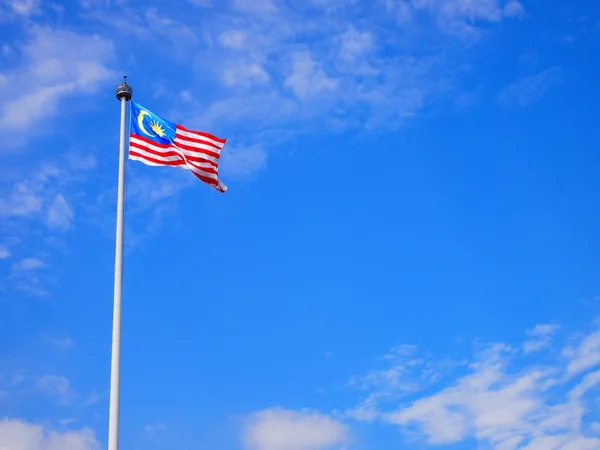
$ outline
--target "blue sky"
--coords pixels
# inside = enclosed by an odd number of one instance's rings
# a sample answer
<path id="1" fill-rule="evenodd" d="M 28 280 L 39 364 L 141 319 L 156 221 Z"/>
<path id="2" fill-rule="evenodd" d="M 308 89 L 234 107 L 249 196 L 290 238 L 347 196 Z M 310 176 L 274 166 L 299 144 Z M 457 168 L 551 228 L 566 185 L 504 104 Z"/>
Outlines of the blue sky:
<path id="1" fill-rule="evenodd" d="M 600 332 L 599 149 L 600 9 L 594 1 L 488 0 L 148 0 L 5 0 L 0 6 L 0 312 L 0 447 L 15 450 L 89 450 L 105 448 L 107 441 L 119 110 L 113 91 L 125 73 L 134 88 L 134 100 L 169 121 L 227 138 L 219 173 L 230 191 L 220 195 L 185 171 L 127 163 L 121 418 L 121 450 L 199 449 L 250 450 L 398 449 L 591 450 L 600 448 Z"/>

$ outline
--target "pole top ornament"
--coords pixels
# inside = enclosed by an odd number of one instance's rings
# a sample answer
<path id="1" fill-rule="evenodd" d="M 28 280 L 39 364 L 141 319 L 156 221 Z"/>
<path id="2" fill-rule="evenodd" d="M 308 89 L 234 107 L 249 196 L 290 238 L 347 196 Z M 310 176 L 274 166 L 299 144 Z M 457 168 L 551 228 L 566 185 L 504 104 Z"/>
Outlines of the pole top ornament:
<path id="1" fill-rule="evenodd" d="M 131 100 L 133 92 L 133 90 L 131 86 L 127 83 L 127 76 L 124 76 L 123 82 L 117 86 L 116 91 L 116 96 L 118 100 L 122 100 L 124 97 L 126 101 L 127 101 Z"/>

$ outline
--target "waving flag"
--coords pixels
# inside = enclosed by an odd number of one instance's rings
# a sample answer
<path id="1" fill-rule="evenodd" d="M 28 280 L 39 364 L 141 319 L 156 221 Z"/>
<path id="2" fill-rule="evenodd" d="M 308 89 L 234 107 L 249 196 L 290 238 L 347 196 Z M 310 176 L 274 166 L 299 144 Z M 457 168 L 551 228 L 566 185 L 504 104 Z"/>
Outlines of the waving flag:
<path id="1" fill-rule="evenodd" d="M 129 159 L 136 160 L 148 165 L 161 166 L 171 166 L 190 170 L 201 180 L 221 192 L 225 192 L 227 188 L 218 178 L 218 166 L 220 153 L 226 141 L 205 132 L 190 130 L 161 118 L 140 105 L 131 101 L 131 123 L 129 153 Z"/>

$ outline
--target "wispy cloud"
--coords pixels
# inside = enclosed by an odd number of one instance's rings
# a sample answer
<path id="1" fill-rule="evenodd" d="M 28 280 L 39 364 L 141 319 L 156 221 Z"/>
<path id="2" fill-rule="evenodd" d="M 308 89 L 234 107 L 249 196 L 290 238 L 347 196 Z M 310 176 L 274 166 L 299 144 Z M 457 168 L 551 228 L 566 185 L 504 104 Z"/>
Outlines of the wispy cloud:
<path id="1" fill-rule="evenodd" d="M 96 161 L 93 155 L 85 153 L 68 152 L 54 159 L 40 162 L 37 166 L 28 167 L 27 173 L 21 174 L 18 169 L 6 173 L 3 181 L 0 185 L 0 222 L 6 237 L 1 247 L 6 250 L 5 255 L 17 258 L 26 250 L 22 243 L 24 238 L 31 244 L 31 239 L 40 240 L 37 245 L 38 251 L 35 257 L 26 254 L 12 264 L 11 272 L 4 284 L 32 295 L 43 296 L 49 294 L 45 284 L 52 281 L 52 277 L 41 272 L 48 264 L 48 255 L 44 253 L 45 248 L 54 249 L 57 244 L 63 245 L 56 235 L 61 235 L 73 229 L 76 218 L 77 206 L 85 205 L 85 195 L 75 194 L 74 186 L 86 180 L 84 175 L 96 166 Z"/>
<path id="2" fill-rule="evenodd" d="M 4 419 L 0 421 L 0 448 L 15 450 L 47 450 L 51 449 L 70 450 L 99 450 L 100 444 L 96 439 L 94 431 L 89 428 L 83 428 L 78 430 L 61 432 L 45 425 L 32 423 L 16 419 Z"/>
<path id="3" fill-rule="evenodd" d="M 51 279 L 47 275 L 40 272 L 46 268 L 46 263 L 39 258 L 29 257 L 20 260 L 12 264 L 11 273 L 5 281 L 15 289 L 35 297 L 44 297 L 49 294 L 45 286 L 46 282 Z"/>
<path id="4" fill-rule="evenodd" d="M 64 333 L 41 333 L 41 339 L 47 344 L 56 349 L 61 350 L 66 350 L 73 347 L 75 343 L 74 339 L 67 334 L 63 332 Z"/>
<path id="5" fill-rule="evenodd" d="M 84 403 L 84 406 L 88 407 L 97 404 L 102 398 L 102 396 L 96 392 L 92 392 L 87 398 Z"/>
<path id="6" fill-rule="evenodd" d="M 153 424 L 148 424 L 144 426 L 144 431 L 149 434 L 154 434 L 158 432 L 163 431 L 167 428 L 165 424 L 161 422 L 158 422 Z"/>
<path id="7" fill-rule="evenodd" d="M 226 153 L 224 152 L 221 158 L 222 169 L 220 172 L 226 177 L 230 176 L 240 179 L 250 176 L 254 174 L 266 166 L 268 153 L 265 146 L 258 144 L 247 146 L 231 146 Z"/>
<path id="8" fill-rule="evenodd" d="M 13 45 L 16 50 L 14 69 L 3 72 L 3 86 L 10 86 L 10 89 L 0 89 L 0 126 L 13 130 L 11 134 L 12 138 L 4 142 L 3 150 L 7 151 L 25 142 L 25 137 L 31 137 L 33 130 L 37 131 L 46 130 L 48 119 L 57 114 L 61 101 L 73 95 L 93 94 L 110 79 L 116 76 L 109 66 L 114 57 L 114 48 L 111 42 L 97 36 L 87 36 L 63 29 L 55 29 L 30 23 L 27 29 L 27 38 L 25 42 Z M 36 2 L 30 2 L 28 8 L 33 8 Z M 25 78 L 28 83 L 21 83 Z"/>
<path id="9" fill-rule="evenodd" d="M 22 271 L 30 271 L 45 267 L 45 263 L 37 258 L 26 258 L 18 262 L 13 265 L 13 270 L 21 272 Z"/>
<path id="10" fill-rule="evenodd" d="M 244 432 L 244 443 L 246 448 L 250 450 L 323 450 L 337 448 L 350 441 L 350 433 L 347 426 L 327 415 L 312 411 L 291 411 L 278 408 L 274 408 L 254 413 L 247 421 Z"/>
<path id="11" fill-rule="evenodd" d="M 50 268 L 53 253 L 58 248 L 64 251 L 66 245 L 64 239 L 80 222 L 87 227 L 97 227 L 108 236 L 114 236 L 114 220 L 116 208 L 116 189 L 111 181 L 108 188 L 83 188 L 89 180 L 90 173 L 98 168 L 98 162 L 94 154 L 75 151 L 68 151 L 54 158 L 42 161 L 22 175 L 17 170 L 7 174 L 4 182 L 0 184 L 0 221 L 7 236 L 13 236 L 10 245 L 2 244 L 0 256 L 17 258 L 25 249 L 22 243 L 24 239 L 31 243 L 32 239 L 40 241 L 37 247 L 41 256 L 32 257 L 28 255 L 12 264 L 12 271 L 4 281 L 4 288 L 16 289 L 37 296 L 49 295 L 48 283 L 53 281 Z M 200 183 L 189 172 L 160 168 L 152 168 L 152 174 L 146 174 L 146 167 L 129 171 L 126 192 L 127 229 L 128 237 L 126 244 L 128 249 L 135 248 L 160 230 L 166 217 L 171 216 L 177 211 L 177 197 L 186 187 Z M 240 149 L 249 157 L 260 163 L 260 152 L 255 149 Z M 96 175 L 100 181 L 102 175 Z M 107 216 L 113 220 L 105 220 Z"/>
<path id="12" fill-rule="evenodd" d="M 188 61 L 190 51 L 194 50 L 199 40 L 192 28 L 186 24 L 171 18 L 166 14 L 154 7 L 148 7 L 142 8 L 129 6 L 125 3 L 120 7 L 109 2 L 103 2 L 94 4 L 88 3 L 84 4 L 83 16 L 89 20 L 98 21 L 118 30 L 128 36 L 132 36 L 144 42 L 154 46 L 156 50 L 182 61 Z"/>
<path id="13" fill-rule="evenodd" d="M 72 386 L 68 378 L 64 376 L 50 373 L 42 374 L 33 374 L 25 370 L 21 370 L 8 374 L 0 374 L 0 390 L 6 391 L 8 395 L 18 399 L 30 398 L 33 396 L 40 396 L 47 397 L 51 399 L 61 406 L 85 405 L 86 403 L 82 396 Z"/>
<path id="14" fill-rule="evenodd" d="M 3 244 L 0 244 L 0 260 L 9 258 L 11 254 L 7 246 Z"/>
<path id="15" fill-rule="evenodd" d="M 11 183 L 11 178 L 16 177 L 14 173 L 7 177 L 7 181 L 0 186 L 0 218 L 11 230 L 20 228 L 19 220 L 24 219 L 29 221 L 34 220 L 56 231 L 63 232 L 69 229 L 74 219 L 74 211 L 67 198 L 69 186 L 82 180 L 82 174 L 95 167 L 95 159 L 92 155 L 67 153 L 56 159 L 42 162 L 33 168 L 29 168 L 26 174 Z"/>
<path id="16" fill-rule="evenodd" d="M 46 222 L 49 228 L 63 232 L 67 231 L 72 227 L 72 223 L 74 218 L 74 214 L 72 209 L 66 200 L 64 196 L 60 194 L 56 194 L 51 204 L 49 205 L 46 216 Z"/>
<path id="17" fill-rule="evenodd" d="M 48 374 L 40 377 L 37 381 L 37 386 L 39 390 L 45 393 L 45 394 L 58 400 L 61 405 L 65 405 L 71 403 L 75 393 L 71 389 L 69 380 L 66 377 Z"/>
<path id="18" fill-rule="evenodd" d="M 7 11 L 16 15 L 19 16 L 27 17 L 40 14 L 42 11 L 42 0 L 7 0 L 4 5 Z"/>
<path id="19" fill-rule="evenodd" d="M 530 337 L 543 340 L 543 345 L 478 344 L 472 358 L 453 361 L 443 377 L 431 377 L 431 367 L 422 361 L 430 360 L 415 349 L 400 359 L 392 357 L 386 371 L 379 370 L 361 378 L 369 394 L 358 407 L 348 412 L 348 416 L 361 421 L 379 421 L 397 426 L 412 439 L 422 439 L 432 446 L 462 443 L 473 440 L 497 450 L 552 449 L 600 449 L 600 440 L 591 429 L 594 418 L 598 413 L 593 398 L 600 381 L 600 332 L 594 331 L 566 346 L 559 352 L 553 352 L 549 344 L 551 336 L 559 330 L 555 325 L 539 325 L 527 333 Z M 531 360 L 532 347 L 536 352 L 546 351 L 543 359 Z M 415 386 L 406 374 L 417 377 L 418 382 Z"/>
<path id="20" fill-rule="evenodd" d="M 170 169 L 164 170 L 153 168 L 153 175 L 143 173 L 145 168 L 141 166 L 140 171 L 130 171 L 130 177 L 126 195 L 126 211 L 128 218 L 126 226 L 128 238 L 126 245 L 128 250 L 135 248 L 159 232 L 165 219 L 174 215 L 177 210 L 177 199 L 184 189 L 192 185 L 197 185 L 198 181 L 191 173 Z"/>
<path id="21" fill-rule="evenodd" d="M 508 107 L 518 106 L 519 107 L 525 107 L 530 105 L 541 99 L 552 87 L 558 84 L 562 81 L 562 68 L 555 67 L 543 71 L 537 74 L 526 77 L 519 80 L 504 88 L 499 94 L 499 101 L 503 106 Z"/>
<path id="22" fill-rule="evenodd" d="M 600 330 L 585 337 L 579 345 L 568 347 L 564 349 L 564 354 L 570 359 L 567 369 L 568 376 L 575 376 L 585 372 L 590 369 L 600 365 Z"/>
<path id="23" fill-rule="evenodd" d="M 263 160 L 271 149 L 300 132 L 352 129 L 366 130 L 398 128 L 450 95 L 456 96 L 463 61 L 449 60 L 447 54 L 465 54 L 447 50 L 473 44 L 479 34 L 504 20 L 523 16 L 524 8 L 518 1 L 488 0 L 481 2 L 450 0 L 446 2 L 394 0 L 361 3 L 315 0 L 300 2 L 235 0 L 223 15 L 222 8 L 207 9 L 204 1 L 195 9 L 190 1 L 189 20 L 171 18 L 161 9 L 136 10 L 105 6 L 88 10 L 85 17 L 106 24 L 115 41 L 132 35 L 143 42 L 160 40 L 165 57 L 177 57 L 178 48 L 184 43 L 186 61 L 192 61 L 191 82 L 177 89 L 186 95 L 171 95 L 172 120 L 184 122 L 191 127 L 200 127 L 230 137 L 224 153 L 223 174 L 229 164 L 244 176 L 264 165 Z M 260 152 L 232 152 L 226 160 L 229 148 L 260 149 Z M 147 26 L 151 15 L 162 18 L 157 26 Z"/>
<path id="24" fill-rule="evenodd" d="M 600 332 L 595 324 L 586 334 L 570 335 L 556 324 L 539 324 L 525 333 L 527 337 L 522 343 L 473 343 L 473 353 L 455 358 L 437 357 L 412 345 L 398 345 L 377 360 L 377 366 L 364 375 L 352 377 L 348 386 L 361 392 L 363 398 L 358 405 L 334 417 L 309 411 L 290 411 L 276 408 L 256 413 L 247 424 L 244 434 L 248 448 L 272 450 L 335 448 L 349 442 L 351 425 L 356 422 L 379 423 L 398 427 L 407 442 L 435 447 L 471 444 L 497 450 L 591 450 L 600 448 L 599 424 L 600 412 L 595 398 L 600 388 Z"/>
<path id="25" fill-rule="evenodd" d="M 533 329 L 528 331 L 527 334 L 532 338 L 523 343 L 523 351 L 526 353 L 530 353 L 541 350 L 547 347 L 550 343 L 552 334 L 556 332 L 560 328 L 558 325 L 548 324 L 539 324 Z"/>
<path id="26" fill-rule="evenodd" d="M 451 34 L 470 40 L 478 38 L 483 31 L 477 24 L 483 22 L 492 23 L 500 21 L 505 18 L 521 18 L 526 16 L 525 9 L 520 1 L 514 0 L 505 1 L 497 0 L 464 1 L 458 0 L 439 1 L 435 0 L 387 0 L 386 4 L 389 10 L 395 14 L 399 22 L 404 23 L 412 22 L 417 19 L 417 13 L 424 12 L 431 14 L 442 31 Z"/>

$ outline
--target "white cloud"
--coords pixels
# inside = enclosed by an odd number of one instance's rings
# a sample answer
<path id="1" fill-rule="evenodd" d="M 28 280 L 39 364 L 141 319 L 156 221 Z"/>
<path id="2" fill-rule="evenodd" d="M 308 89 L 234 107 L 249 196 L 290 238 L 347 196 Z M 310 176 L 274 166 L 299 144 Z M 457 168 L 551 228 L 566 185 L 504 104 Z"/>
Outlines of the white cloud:
<path id="1" fill-rule="evenodd" d="M 135 248 L 156 234 L 161 229 L 164 219 L 173 215 L 177 210 L 177 199 L 184 189 L 190 186 L 198 186 L 199 181 L 187 171 L 156 168 L 148 168 L 144 166 L 139 166 L 128 173 L 128 184 L 126 201 L 128 205 L 128 217 L 125 232 L 128 236 L 125 242 L 126 251 Z M 108 191 L 102 192 L 97 202 L 98 208 L 89 212 L 96 226 L 105 227 L 107 233 L 114 236 L 114 222 L 108 223 L 103 219 L 98 222 L 98 218 L 104 213 L 106 205 L 110 201 L 111 217 L 115 217 L 112 202 L 116 201 L 116 192 L 112 189 Z"/>
<path id="2" fill-rule="evenodd" d="M 27 220 L 34 219 L 39 221 L 52 229 L 64 231 L 69 228 L 74 219 L 74 213 L 65 196 L 69 186 L 82 179 L 81 175 L 95 167 L 96 161 L 94 155 L 69 152 L 55 160 L 43 162 L 36 167 L 29 169 L 26 175 L 19 177 L 13 184 L 7 183 L 0 185 L 0 218 L 6 220 Z M 18 223 L 16 227 L 18 231 L 21 227 Z"/>
<path id="3" fill-rule="evenodd" d="M 88 407 L 93 405 L 97 403 L 101 400 L 102 397 L 96 392 L 92 392 L 85 401 L 84 404 L 84 405 Z"/>
<path id="4" fill-rule="evenodd" d="M 338 85 L 338 81 L 328 76 L 323 69 L 322 65 L 316 62 L 312 54 L 308 51 L 305 51 L 292 54 L 292 73 L 285 79 L 284 86 L 292 90 L 296 96 L 303 100 L 305 100 L 316 95 L 317 96 L 324 91 L 335 91 Z"/>
<path id="5" fill-rule="evenodd" d="M 243 30 L 226 30 L 219 35 L 217 39 L 222 46 L 236 50 L 243 50 L 247 41 L 248 37 L 247 33 Z"/>
<path id="6" fill-rule="evenodd" d="M 165 18 L 165 9 L 137 10 L 133 8 L 98 8 L 86 16 L 100 21 L 116 33 L 115 40 L 134 35 L 146 46 L 154 40 L 160 49 L 166 40 L 170 41 L 169 56 L 183 49 L 184 60 L 193 67 L 186 85 L 176 87 L 176 92 L 186 91 L 185 99 L 173 96 L 174 102 L 185 102 L 185 108 L 174 108 L 182 117 L 176 119 L 192 127 L 199 125 L 223 135 L 237 133 L 253 136 L 235 146 L 260 149 L 266 152 L 275 146 L 274 141 L 257 138 L 264 132 L 279 133 L 276 145 L 287 138 L 316 129 L 357 129 L 398 128 L 427 107 L 448 97 L 456 98 L 462 68 L 473 61 L 450 61 L 447 55 L 466 55 L 462 48 L 465 42 L 454 35 L 473 35 L 516 15 L 519 3 L 515 0 L 447 0 L 392 0 L 362 3 L 359 21 L 354 3 L 337 1 L 285 2 L 266 0 L 233 0 L 224 14 L 216 9 L 189 9 L 189 20 Z M 398 33 L 398 23 L 388 17 L 402 12 L 411 18 Z M 224 156 L 234 142 L 230 139 L 224 151 Z M 149 16 L 156 20 L 156 26 L 149 26 Z M 190 1 L 206 7 L 208 2 Z"/>
<path id="7" fill-rule="evenodd" d="M 505 16 L 510 17 L 514 17 L 523 18 L 527 16 L 524 6 L 519 1 L 513 0 L 509 0 L 504 7 L 503 11 Z"/>
<path id="8" fill-rule="evenodd" d="M 22 259 L 12 264 L 10 275 L 3 281 L 9 284 L 12 288 L 32 296 L 41 297 L 47 296 L 48 292 L 45 288 L 40 275 L 47 279 L 46 274 L 39 274 L 40 270 L 46 268 L 46 263 L 40 259 L 31 257 Z"/>
<path id="9" fill-rule="evenodd" d="M 166 429 L 166 425 L 164 423 L 158 422 L 159 423 L 152 424 L 148 424 L 144 426 L 144 430 L 145 432 L 150 434 L 154 434 L 157 432 L 163 431 Z"/>
<path id="10" fill-rule="evenodd" d="M 74 395 L 70 387 L 70 383 L 68 379 L 62 376 L 52 375 L 42 375 L 37 381 L 37 388 L 49 396 L 57 399 L 61 405 L 65 405 L 71 402 Z"/>
<path id="11" fill-rule="evenodd" d="M 25 370 L 16 371 L 11 374 L 4 374 L 0 373 L 0 390 L 4 390 L 12 397 L 17 400 L 22 401 L 33 396 L 43 397 L 47 397 L 61 407 L 70 406 L 88 406 L 91 402 L 87 400 L 72 387 L 69 379 L 61 375 L 49 374 L 32 374 Z"/>
<path id="12" fill-rule="evenodd" d="M 0 91 L 0 126 L 11 129 L 14 136 L 31 135 L 31 130 L 41 129 L 48 119 L 57 113 L 62 100 L 70 96 L 95 93 L 105 82 L 116 76 L 108 66 L 114 57 L 114 48 L 111 42 L 97 36 L 88 36 L 65 30 L 60 30 L 32 25 L 28 31 L 28 42 L 16 46 L 21 56 L 21 64 L 15 69 L 4 74 L 12 89 Z M 27 80 L 26 84 L 21 83 L 23 79 Z"/>
<path id="13" fill-rule="evenodd" d="M 49 245 L 53 247 L 65 245 L 50 234 L 56 232 L 65 232 L 73 227 L 75 217 L 73 204 L 75 199 L 81 205 L 85 206 L 85 193 L 71 191 L 76 183 L 85 180 L 85 173 L 95 167 L 96 162 L 94 156 L 85 153 L 69 152 L 53 160 L 42 162 L 35 166 L 28 168 L 24 175 L 15 170 L 6 173 L 5 178 L 0 186 L 0 222 L 6 236 L 12 236 L 11 253 L 18 253 L 25 237 L 29 245 L 36 245 L 40 254 L 44 254 L 42 248 Z M 39 274 L 36 270 L 42 266 L 31 267 L 33 260 L 29 259 L 15 264 L 9 277 L 2 281 L 11 288 L 36 296 L 48 296 L 46 285 L 54 280 L 48 273 Z M 35 242 L 39 238 L 42 242 Z M 29 271 L 24 269 L 30 267 Z M 3 240 L 8 244 L 7 239 Z"/>
<path id="14" fill-rule="evenodd" d="M 539 324 L 533 329 L 528 331 L 527 334 L 532 338 L 523 343 L 523 349 L 525 353 L 530 353 L 538 351 L 543 349 L 549 346 L 550 344 L 552 334 L 556 332 L 559 328 L 559 325 L 543 324 Z"/>
<path id="15" fill-rule="evenodd" d="M 16 419 L 5 419 L 0 421 L 0 450 L 99 450 L 100 446 L 93 431 L 88 428 L 83 428 L 79 430 L 61 432 L 53 429 L 41 424 L 36 424 L 23 421 Z"/>
<path id="16" fill-rule="evenodd" d="M 531 335 L 532 336 L 545 336 L 553 333 L 557 331 L 560 327 L 559 325 L 553 324 L 538 324 L 533 329 L 528 331 L 527 334 Z"/>
<path id="17" fill-rule="evenodd" d="M 274 12 L 278 9 L 273 1 L 274 0 L 233 0 L 233 7 L 241 11 L 255 13 L 270 13 Z"/>
<path id="18" fill-rule="evenodd" d="M 360 57 L 373 51 L 375 45 L 373 36 L 368 31 L 361 32 L 352 27 L 350 29 L 338 36 L 340 41 L 340 56 L 345 59 L 353 61 Z"/>
<path id="19" fill-rule="evenodd" d="M 212 0 L 187 0 L 194 5 L 201 7 L 205 7 L 206 8 L 214 6 Z"/>
<path id="20" fill-rule="evenodd" d="M 11 192 L 10 192 L 2 198 L 0 198 L 0 216 L 10 217 L 13 216 L 30 216 L 39 213 L 42 208 L 42 201 L 33 187 L 24 182 L 18 182 L 12 186 Z"/>
<path id="21" fill-rule="evenodd" d="M 144 17 L 148 27 L 161 37 L 170 41 L 175 55 L 180 58 L 188 55 L 187 50 L 197 44 L 198 40 L 193 30 L 186 25 L 170 18 L 161 13 L 155 8 L 147 8 L 144 13 Z"/>
<path id="22" fill-rule="evenodd" d="M 270 79 L 269 74 L 255 62 L 246 62 L 241 64 L 237 67 L 228 67 L 223 71 L 222 82 L 225 86 L 230 87 L 239 86 L 248 88 L 254 84 L 258 84 L 259 85 L 268 83 Z"/>
<path id="23" fill-rule="evenodd" d="M 25 258 L 18 262 L 13 265 L 13 270 L 18 271 L 30 271 L 45 267 L 45 263 L 41 260 L 36 258 Z"/>
<path id="24" fill-rule="evenodd" d="M 537 74 L 523 78 L 513 83 L 501 90 L 498 97 L 500 104 L 506 107 L 525 107 L 530 105 L 541 99 L 550 89 L 562 81 L 562 68 L 555 67 L 543 71 Z"/>
<path id="25" fill-rule="evenodd" d="M 273 408 L 255 413 L 249 418 L 244 431 L 244 442 L 247 449 L 254 450 L 321 450 L 338 448 L 349 441 L 350 435 L 347 426 L 328 416 L 317 412 L 305 411 L 297 412 L 277 408 Z"/>
<path id="26" fill-rule="evenodd" d="M 431 363 L 418 356 L 416 346 L 401 345 L 393 348 L 385 355 L 380 359 L 384 364 L 383 368 L 373 370 L 365 376 L 361 377 L 354 377 L 350 380 L 349 384 L 363 390 L 378 390 L 385 389 L 388 393 L 391 389 L 395 392 L 411 392 L 420 390 L 422 386 L 423 382 L 415 377 L 415 369 L 421 375 L 426 366 L 431 368 Z"/>
<path id="27" fill-rule="evenodd" d="M 503 18 L 507 9 L 511 12 L 518 8 L 523 8 L 519 1 L 511 0 L 507 6 L 503 7 L 504 0 L 448 0 L 443 2 L 436 0 L 409 0 L 412 7 L 418 10 L 427 10 L 446 19 L 451 19 L 460 18 L 461 20 L 498 22 Z"/>
<path id="28" fill-rule="evenodd" d="M 63 232 L 67 231 L 71 228 L 74 217 L 74 213 L 63 195 L 57 193 L 53 202 L 49 205 L 46 217 L 46 222 L 49 228 Z"/>
<path id="29" fill-rule="evenodd" d="M 388 361 L 387 368 L 376 370 L 352 383 L 367 392 L 367 396 L 358 406 L 347 413 L 347 417 L 366 422 L 376 420 L 396 425 L 408 436 L 425 440 L 431 446 L 466 443 L 475 440 L 478 445 L 495 450 L 570 449 L 600 449 L 600 438 L 588 434 L 600 412 L 595 398 L 600 381 L 600 331 L 593 331 L 575 340 L 573 345 L 564 348 L 561 353 L 547 352 L 541 360 L 532 361 L 527 345 L 511 346 L 505 344 L 479 345 L 473 357 L 464 363 L 461 359 L 445 367 L 452 369 L 443 371 L 444 377 L 431 377 L 431 356 L 420 356 L 418 351 L 391 352 L 382 361 Z M 558 326 L 541 324 L 526 333 L 530 338 L 545 339 L 557 332 Z M 415 378 L 419 381 L 415 389 L 407 389 Z M 541 345 L 536 351 L 545 351 L 548 345 Z"/>
<path id="30" fill-rule="evenodd" d="M 72 338 L 65 333 L 42 333 L 41 336 L 42 340 L 50 345 L 55 348 L 61 350 L 65 350 L 74 346 L 76 342 Z"/>
<path id="31" fill-rule="evenodd" d="M 255 145 L 256 146 L 244 147 L 239 146 L 230 148 L 228 152 L 223 154 L 221 163 L 222 167 L 221 173 L 225 176 L 233 176 L 240 177 L 249 176 L 255 173 L 265 167 L 267 159 L 267 152 L 263 146 Z"/>
<path id="32" fill-rule="evenodd" d="M 11 254 L 8 248 L 4 244 L 0 244 L 0 260 L 9 258 Z"/>
<path id="33" fill-rule="evenodd" d="M 89 153 L 85 154 L 69 152 L 65 154 L 65 158 L 68 162 L 71 169 L 76 172 L 83 171 L 87 171 L 96 168 L 97 164 L 97 160 L 94 155 Z"/>
<path id="34" fill-rule="evenodd" d="M 527 14 L 522 4 L 516 0 L 506 1 L 500 0 L 386 0 L 386 4 L 389 10 L 403 23 L 416 20 L 417 12 L 427 12 L 434 17 L 440 29 L 444 32 L 456 35 L 468 39 L 477 38 L 480 33 L 477 23 L 482 22 L 488 22 L 493 23 L 498 22 L 507 17 L 523 17 Z"/>
<path id="35" fill-rule="evenodd" d="M 7 2 L 12 12 L 21 16 L 29 16 L 41 13 L 41 8 L 42 4 L 41 0 L 8 0 Z"/>
<path id="36" fill-rule="evenodd" d="M 118 9 L 109 3 L 88 5 L 84 17 L 104 24 L 129 36 L 134 36 L 147 44 L 152 41 L 153 51 L 165 54 L 172 58 L 186 62 L 190 62 L 190 55 L 194 53 L 199 40 L 192 28 L 184 23 L 173 19 L 156 7 L 136 8 L 125 5 Z"/>
<path id="37" fill-rule="evenodd" d="M 587 370 L 600 364 L 600 331 L 597 331 L 585 337 L 580 345 L 573 349 L 574 348 L 567 349 L 566 353 L 571 359 L 567 368 L 567 373 L 572 376 L 579 374 Z"/>

